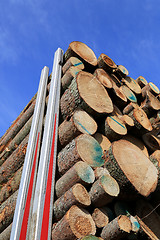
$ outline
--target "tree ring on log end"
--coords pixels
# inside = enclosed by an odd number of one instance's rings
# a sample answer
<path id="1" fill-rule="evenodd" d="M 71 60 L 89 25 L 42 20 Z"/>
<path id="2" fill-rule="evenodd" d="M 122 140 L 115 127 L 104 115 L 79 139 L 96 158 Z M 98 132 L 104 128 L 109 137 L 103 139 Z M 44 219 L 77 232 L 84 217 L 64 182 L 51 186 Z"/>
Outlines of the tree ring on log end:
<path id="1" fill-rule="evenodd" d="M 131 90 L 131 89 L 124 85 L 119 88 L 122 89 L 123 92 L 129 101 L 134 102 L 132 103 L 137 103 L 137 99 L 135 95 Z"/>
<path id="2" fill-rule="evenodd" d="M 74 41 L 70 43 L 69 46 L 75 53 L 87 62 L 94 66 L 98 65 L 97 64 L 97 59 L 94 53 L 91 48 L 90 48 L 85 44 L 81 42 L 77 41 Z"/>
<path id="3" fill-rule="evenodd" d="M 104 159 L 102 158 L 103 154 L 103 151 L 99 143 L 91 136 L 86 134 L 81 134 L 77 139 L 77 150 L 82 160 L 86 162 L 91 166 L 94 167 L 98 167 L 103 165 L 104 163 Z"/>
<path id="4" fill-rule="evenodd" d="M 110 67 L 114 69 L 118 67 L 117 66 L 111 58 L 105 54 L 101 53 L 103 54 L 100 55 L 104 62 Z"/>
<path id="5" fill-rule="evenodd" d="M 108 117 L 107 117 L 106 121 L 110 128 L 115 132 L 120 135 L 124 135 L 127 134 L 127 129 L 124 123 L 116 116 L 110 116 Z"/>
<path id="6" fill-rule="evenodd" d="M 102 186 L 105 191 L 105 192 L 111 196 L 118 196 L 120 191 L 120 190 L 119 186 L 117 182 L 114 178 L 109 175 L 104 175 L 100 178 L 100 182 Z"/>
<path id="7" fill-rule="evenodd" d="M 97 124 L 93 118 L 86 112 L 82 110 L 76 110 L 73 115 L 73 120 L 76 127 L 80 132 L 90 134 L 90 135 L 94 134 L 97 130 Z"/>
<path id="8" fill-rule="evenodd" d="M 112 147 L 112 152 L 115 159 L 122 171 L 135 188 L 140 194 L 144 196 L 148 196 L 150 193 L 154 191 L 157 185 L 158 175 L 157 177 L 158 172 L 156 168 L 146 156 L 138 147 L 126 140 L 121 140 L 113 142 Z"/>
<path id="9" fill-rule="evenodd" d="M 86 205 L 84 206 L 89 206 L 91 204 L 91 200 L 89 195 L 87 191 L 84 186 L 78 183 L 74 185 L 72 189 L 73 193 L 74 197 L 75 195 L 76 201 L 77 199 L 80 203 Z"/>
<path id="10" fill-rule="evenodd" d="M 68 212 L 69 221 L 70 227 L 72 231 L 77 238 L 83 237 L 87 235 L 92 234 L 94 235 L 96 233 L 96 229 L 95 224 L 91 216 L 87 211 L 83 210 L 78 207 L 74 205 L 73 205 Z"/>
<path id="11" fill-rule="evenodd" d="M 149 131 L 153 130 L 152 129 L 152 126 L 148 118 L 146 113 L 139 107 L 139 108 L 133 110 L 133 115 L 136 120 L 146 129 Z"/>
<path id="12" fill-rule="evenodd" d="M 113 106 L 112 101 L 109 96 L 106 90 L 103 85 L 99 82 L 97 78 L 91 74 L 87 72 L 82 71 L 78 73 L 76 79 L 79 92 L 82 99 L 93 109 L 97 112 L 100 113 L 111 113 L 113 110 Z"/>
<path id="13" fill-rule="evenodd" d="M 75 168 L 77 173 L 80 178 L 81 179 L 85 182 L 91 184 L 89 183 L 93 183 L 95 180 L 95 175 L 93 170 L 86 162 L 80 161 L 75 164 Z"/>
<path id="14" fill-rule="evenodd" d="M 131 229 L 132 229 L 131 224 L 131 222 L 127 216 L 123 215 L 121 215 L 118 220 L 119 226 L 121 230 L 126 232 L 130 233 Z"/>

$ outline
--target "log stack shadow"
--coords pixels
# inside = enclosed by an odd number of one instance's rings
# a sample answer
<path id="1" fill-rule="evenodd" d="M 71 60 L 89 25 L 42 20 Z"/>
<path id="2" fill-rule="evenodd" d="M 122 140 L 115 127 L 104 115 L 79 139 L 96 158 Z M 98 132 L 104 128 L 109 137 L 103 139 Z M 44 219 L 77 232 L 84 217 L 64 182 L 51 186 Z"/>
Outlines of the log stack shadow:
<path id="1" fill-rule="evenodd" d="M 160 93 L 158 87 L 141 76 L 136 79 L 131 78 L 127 69 L 122 65 L 117 65 L 110 57 L 103 53 L 97 58 L 94 53 L 86 44 L 74 41 L 69 46 L 64 56 L 64 62 L 62 68 L 60 108 L 60 117 L 58 133 L 59 137 L 58 142 L 57 167 L 55 189 L 55 197 L 53 206 L 52 240 L 71 240 L 79 239 L 83 240 L 98 239 L 160 239 L 159 225 L 160 221 L 160 211 L 157 206 L 160 202 L 160 114 Z M 28 135 L 31 124 L 36 94 L 20 115 L 0 140 L 0 182 L 1 186 L 0 193 L 0 238 L 9 239 L 14 210 L 28 139 Z M 48 91 L 50 80 L 49 76 L 48 81 Z"/>

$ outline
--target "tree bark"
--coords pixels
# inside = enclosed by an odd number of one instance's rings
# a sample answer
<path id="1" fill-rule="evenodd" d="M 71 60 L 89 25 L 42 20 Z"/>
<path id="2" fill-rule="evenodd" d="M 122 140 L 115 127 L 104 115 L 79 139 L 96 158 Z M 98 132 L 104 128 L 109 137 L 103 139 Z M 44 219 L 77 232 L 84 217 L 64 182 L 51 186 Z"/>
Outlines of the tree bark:
<path id="1" fill-rule="evenodd" d="M 94 172 L 92 168 L 86 163 L 82 161 L 79 161 L 72 167 L 60 178 L 58 180 L 56 183 L 55 188 L 56 194 L 58 198 L 63 194 L 75 184 L 77 183 L 81 183 L 83 185 L 88 185 L 94 182 L 95 178 Z"/>
<path id="2" fill-rule="evenodd" d="M 156 137 L 154 133 L 150 132 L 152 133 L 147 133 L 142 136 L 142 138 L 148 149 L 152 152 L 158 150 L 160 150 L 160 139 Z"/>
<path id="3" fill-rule="evenodd" d="M 12 227 L 12 224 L 11 224 L 1 233 L 0 234 L 0 239 L 3 240 L 10 240 L 10 236 Z"/>
<path id="4" fill-rule="evenodd" d="M 52 240 L 75 240 L 76 238 L 80 238 L 86 236 L 90 234 L 95 235 L 96 231 L 95 223 L 94 222 L 91 216 L 88 212 L 81 209 L 74 205 L 75 206 L 72 206 L 61 220 L 57 223 L 52 232 Z"/>
<path id="5" fill-rule="evenodd" d="M 157 186 L 158 178 L 158 172 L 156 168 L 141 150 L 136 146 L 130 142 L 126 140 L 120 140 L 112 143 L 112 145 L 109 150 L 104 157 L 106 159 L 105 166 L 112 176 L 116 179 L 120 186 L 121 192 L 125 191 L 129 194 L 128 195 L 137 191 L 139 193 L 144 196 L 149 196 L 151 192 L 154 192 Z"/>
<path id="6" fill-rule="evenodd" d="M 61 219 L 70 208 L 71 206 L 75 205 L 79 207 L 86 207 L 90 205 L 91 204 L 91 200 L 89 195 L 87 191 L 84 186 L 78 183 L 77 183 L 54 202 L 53 209 L 53 217 L 54 221 L 57 221 Z"/>
<path id="7" fill-rule="evenodd" d="M 2 165 L 0 168 L 0 184 L 4 183 L 8 181 L 10 177 L 14 176 L 13 175 L 23 164 L 26 152 L 28 142 L 29 134 L 22 142 L 18 147 L 8 158 Z"/>
<path id="8" fill-rule="evenodd" d="M 0 205 L 3 202 L 17 190 L 18 190 L 21 178 L 22 170 L 23 169 L 21 166 L 21 168 L 17 170 L 17 171 L 11 179 L 4 185 L 2 187 L 0 190 Z"/>
<path id="9" fill-rule="evenodd" d="M 73 66 L 78 68 L 82 70 L 84 69 L 84 65 L 78 58 L 74 57 L 70 57 L 63 66 L 62 69 L 63 76 L 69 68 Z"/>
<path id="10" fill-rule="evenodd" d="M 14 138 L 10 143 L 6 149 L 0 154 L 0 160 L 1 164 L 11 155 L 14 150 L 16 150 L 16 149 L 26 137 L 29 134 L 32 122 L 32 120 L 33 116 L 32 116 L 23 127 Z"/>
<path id="11" fill-rule="evenodd" d="M 93 135 L 97 130 L 97 124 L 93 118 L 86 112 L 83 110 L 77 110 L 73 113 L 72 117 L 67 119 L 63 121 L 59 127 L 58 131 L 59 135 L 59 141 L 62 147 L 63 147 L 71 141 L 76 137 L 82 133 L 87 133 L 85 134 Z"/>
<path id="12" fill-rule="evenodd" d="M 90 165 L 90 166 L 95 167 L 102 166 L 104 163 L 104 161 L 102 157 L 103 153 L 103 151 L 101 147 L 97 141 L 91 136 L 87 134 L 81 134 L 81 135 L 74 139 L 63 149 L 59 152 L 58 157 L 58 170 L 61 175 L 62 175 L 67 171 L 68 171 L 70 167 L 71 167 L 77 162 L 82 160 Z"/>
<path id="13" fill-rule="evenodd" d="M 80 71 L 72 81 L 71 85 L 70 86 L 61 97 L 60 105 L 61 107 L 61 113 L 64 120 L 67 116 L 71 116 L 74 111 L 78 108 L 82 108 L 83 109 L 89 113 L 95 115 L 107 113 L 111 113 L 113 110 L 113 105 L 111 100 L 106 90 L 102 84 L 98 81 L 96 77 L 89 73 L 82 71 Z"/>
<path id="14" fill-rule="evenodd" d="M 12 223 L 15 207 L 16 206 L 16 202 L 18 194 L 18 190 L 10 196 L 6 201 L 1 204 L 0 209 L 0 233 Z"/>
<path id="15" fill-rule="evenodd" d="M 105 226 L 102 231 L 101 236 L 104 240 L 108 240 L 108 239 L 112 240 L 116 240 L 121 239 L 127 236 L 131 231 L 132 230 L 131 225 L 130 219 L 126 216 L 125 215 L 121 215 L 119 216 Z"/>
<path id="16" fill-rule="evenodd" d="M 76 78 L 76 75 L 82 70 L 80 69 L 72 66 L 72 67 L 69 68 L 65 73 L 61 79 L 62 87 L 63 90 L 66 90 L 68 88 L 72 81 L 75 76 Z"/>

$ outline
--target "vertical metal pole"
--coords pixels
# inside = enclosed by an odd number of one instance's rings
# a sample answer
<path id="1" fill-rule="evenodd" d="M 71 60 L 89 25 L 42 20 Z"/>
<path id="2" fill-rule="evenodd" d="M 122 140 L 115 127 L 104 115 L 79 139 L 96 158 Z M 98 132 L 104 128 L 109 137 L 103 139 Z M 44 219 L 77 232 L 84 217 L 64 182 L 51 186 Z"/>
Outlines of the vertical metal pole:
<path id="1" fill-rule="evenodd" d="M 37 96 L 33 117 L 29 138 L 27 149 L 25 157 L 22 175 L 19 189 L 17 201 L 14 215 L 11 233 L 10 240 L 26 240 L 28 222 L 29 216 L 31 210 L 33 194 L 34 194 L 34 187 L 37 169 L 39 153 L 40 142 L 43 120 L 45 103 L 47 84 L 48 78 L 49 68 L 45 66 L 42 70 L 40 80 Z"/>
<path id="2" fill-rule="evenodd" d="M 51 235 L 52 211 L 54 182 L 55 178 L 56 160 L 57 135 L 58 125 L 59 102 L 60 94 L 60 88 L 61 82 L 60 84 L 61 72 L 61 66 L 63 58 L 63 51 L 59 47 L 55 53 L 53 67 L 50 89 L 48 104 L 47 108 L 46 119 L 42 144 L 38 173 L 33 208 L 31 223 L 29 233 L 29 239 L 41 240 L 45 240 L 50 239 Z"/>

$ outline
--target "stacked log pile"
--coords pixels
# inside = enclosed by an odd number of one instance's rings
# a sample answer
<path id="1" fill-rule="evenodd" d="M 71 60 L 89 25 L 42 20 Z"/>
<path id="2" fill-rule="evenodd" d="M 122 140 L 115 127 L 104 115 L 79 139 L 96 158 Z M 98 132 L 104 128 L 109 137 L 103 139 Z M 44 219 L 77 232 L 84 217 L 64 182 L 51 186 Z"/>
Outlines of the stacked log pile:
<path id="1" fill-rule="evenodd" d="M 110 57 L 102 53 L 97 60 L 93 51 L 86 44 L 79 42 L 72 42 L 64 55 L 64 62 L 62 68 L 60 110 L 60 120 L 58 132 L 59 137 L 58 142 L 57 167 L 55 190 L 55 198 L 53 206 L 52 240 L 71 240 L 79 239 L 83 240 L 98 239 L 160 239 L 159 225 L 160 221 L 160 211 L 158 207 L 160 202 L 160 176 L 159 172 L 160 164 L 160 93 L 158 87 L 152 82 L 147 82 L 145 78 L 141 76 L 134 80 L 124 66 L 116 64 Z M 14 207 L 21 174 L 36 97 L 35 95 L 28 105 L 0 140 L 0 182 L 1 186 L 0 195 L 0 239 L 9 239 Z M 48 85 L 48 92 L 50 78 L 49 76 Z"/>

